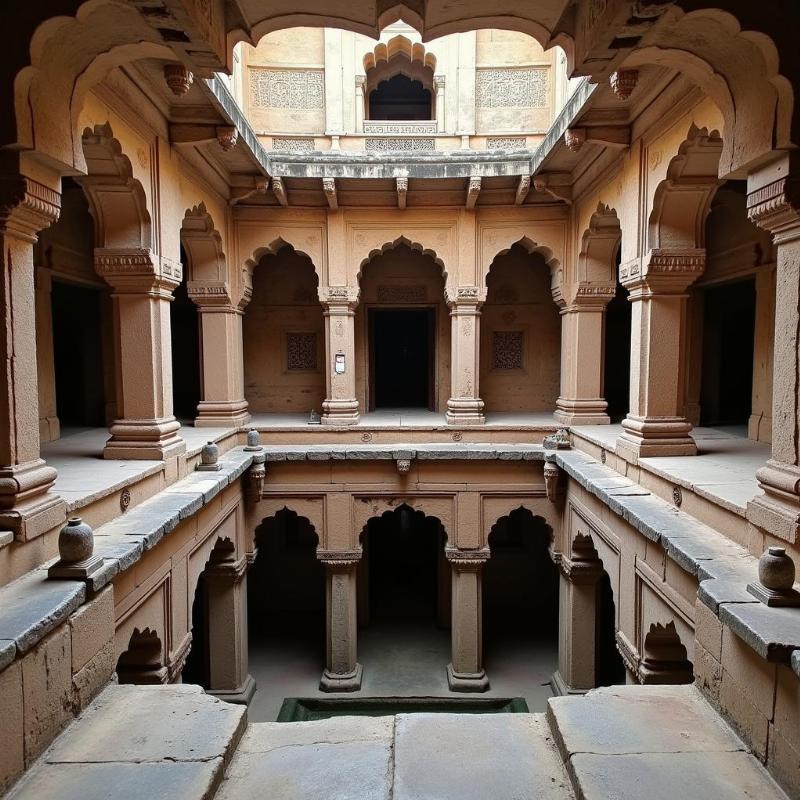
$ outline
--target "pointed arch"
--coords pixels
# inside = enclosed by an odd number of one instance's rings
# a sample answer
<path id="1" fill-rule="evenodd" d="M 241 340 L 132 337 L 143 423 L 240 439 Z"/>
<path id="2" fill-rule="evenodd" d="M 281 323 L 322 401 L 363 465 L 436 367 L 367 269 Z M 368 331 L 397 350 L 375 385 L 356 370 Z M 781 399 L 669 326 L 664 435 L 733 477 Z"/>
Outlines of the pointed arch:
<path id="1" fill-rule="evenodd" d="M 616 284 L 616 262 L 622 234 L 620 223 L 616 210 L 600 202 L 592 216 L 588 228 L 584 231 L 581 241 L 581 248 L 578 256 L 576 281 L 579 286 L 601 286 L 610 289 L 612 293 Z"/>
<path id="2" fill-rule="evenodd" d="M 222 238 L 204 204 L 202 202 L 186 211 L 182 222 L 180 238 L 187 257 L 187 288 L 189 296 L 196 302 L 209 301 L 213 299 L 230 303 L 230 290 L 228 282 L 226 258 L 222 246 Z"/>
<path id="3" fill-rule="evenodd" d="M 421 243 L 406 236 L 402 235 L 392 240 L 386 241 L 375 247 L 371 247 L 366 255 L 360 260 L 359 267 L 356 277 L 356 281 L 360 289 L 364 268 L 374 259 L 402 245 L 431 259 L 440 269 L 446 285 L 448 276 L 444 261 L 434 249 L 426 247 Z"/>

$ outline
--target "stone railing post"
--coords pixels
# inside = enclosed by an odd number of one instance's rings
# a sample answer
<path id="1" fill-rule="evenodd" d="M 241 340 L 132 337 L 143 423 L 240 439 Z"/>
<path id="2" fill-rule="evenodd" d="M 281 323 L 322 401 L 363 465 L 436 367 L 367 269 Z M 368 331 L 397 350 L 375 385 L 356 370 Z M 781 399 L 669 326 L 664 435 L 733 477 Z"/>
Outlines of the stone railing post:
<path id="1" fill-rule="evenodd" d="M 28 541 L 63 522 L 63 500 L 49 491 L 56 478 L 56 471 L 40 458 L 40 431 L 37 368 L 36 301 L 33 250 L 39 231 L 56 221 L 60 212 L 60 194 L 41 182 L 19 174 L 0 176 L 0 288 L 3 298 L 0 331 L 0 348 L 2 352 L 3 378 L 0 394 L 0 527 L 13 530 L 17 540 Z"/>
<path id="2" fill-rule="evenodd" d="M 685 350 L 683 339 L 685 328 L 684 322 L 688 287 L 705 269 L 705 250 L 695 248 L 671 249 L 650 250 L 643 258 L 623 264 L 620 268 L 621 282 L 629 289 L 632 306 L 631 372 L 630 381 L 630 410 L 623 423 L 624 432 L 617 442 L 617 452 L 625 459 L 635 463 L 639 457 L 696 455 L 696 445 L 690 434 L 692 426 L 684 415 L 683 383 Z"/>
<path id="3" fill-rule="evenodd" d="M 479 394 L 480 350 L 480 310 L 486 298 L 486 290 L 476 286 L 464 286 L 456 288 L 454 295 L 447 297 L 452 324 L 451 343 L 451 395 L 448 400 L 446 418 L 449 425 L 480 425 L 486 421 L 483 413 L 484 405 Z"/>
<path id="4" fill-rule="evenodd" d="M 490 687 L 483 665 L 482 638 L 482 605 L 481 574 L 483 566 L 490 556 L 489 548 L 471 551 L 446 548 L 445 552 L 452 569 L 452 601 L 451 605 L 452 621 L 451 634 L 452 640 L 452 659 L 447 668 L 448 683 L 451 691 L 468 692 L 484 692 Z"/>
<path id="5" fill-rule="evenodd" d="M 364 129 L 365 105 L 365 93 L 366 77 L 362 75 L 355 75 L 355 133 L 363 133 Z"/>
<path id="6" fill-rule="evenodd" d="M 157 256 L 147 248 L 96 248 L 95 253 L 95 270 L 111 285 L 114 308 L 116 360 L 119 375 L 117 405 L 118 418 L 110 428 L 111 437 L 105 445 L 104 458 L 165 460 L 185 452 L 185 444 L 178 434 L 180 425 L 173 415 L 170 315 L 169 310 L 173 289 L 181 281 L 182 269 L 180 263 Z"/>
<path id="7" fill-rule="evenodd" d="M 445 89 L 446 81 L 445 76 L 441 75 L 434 76 L 433 82 L 435 93 L 435 118 L 437 125 L 437 133 L 441 134 L 445 132 L 446 119 L 445 100 Z"/>
<path id="8" fill-rule="evenodd" d="M 357 658 L 357 568 L 362 555 L 360 550 L 344 551 L 318 551 L 317 557 L 325 564 L 326 574 L 326 666 L 320 682 L 320 690 L 328 692 L 342 692 L 357 691 L 361 688 L 362 667 Z"/>
<path id="9" fill-rule="evenodd" d="M 772 447 L 770 459 L 755 474 L 764 493 L 748 503 L 747 518 L 754 525 L 794 544 L 800 532 L 800 387 L 798 379 L 800 372 L 800 158 L 795 152 L 785 152 L 780 159 L 767 165 L 748 177 L 748 215 L 751 221 L 772 233 L 776 250 L 776 277 L 773 380 L 772 397 Z"/>
<path id="10" fill-rule="evenodd" d="M 324 308 L 325 326 L 325 348 L 326 398 L 323 403 L 322 423 L 332 425 L 355 425 L 359 419 L 359 406 L 356 396 L 355 371 L 355 308 L 359 294 L 356 289 L 346 286 L 330 286 L 320 288 L 319 295 Z"/>

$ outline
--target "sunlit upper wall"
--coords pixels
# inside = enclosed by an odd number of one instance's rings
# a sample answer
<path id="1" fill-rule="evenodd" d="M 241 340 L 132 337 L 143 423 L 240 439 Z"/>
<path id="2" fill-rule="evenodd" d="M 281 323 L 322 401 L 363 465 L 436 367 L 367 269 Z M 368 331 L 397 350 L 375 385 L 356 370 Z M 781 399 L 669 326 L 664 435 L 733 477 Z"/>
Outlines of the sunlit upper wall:
<path id="1" fill-rule="evenodd" d="M 352 32 L 335 29 L 294 28 L 267 34 L 256 47 L 241 44 L 235 52 L 233 86 L 237 99 L 266 148 L 299 152 L 324 149 L 383 151 L 395 150 L 514 149 L 534 146 L 542 139 L 569 92 L 565 59 L 558 47 L 545 52 L 534 39 L 522 33 L 494 30 L 460 33 L 422 43 L 418 31 L 401 21 L 386 27 L 378 40 Z M 382 102 L 380 115 L 369 96 L 380 89 Z"/>

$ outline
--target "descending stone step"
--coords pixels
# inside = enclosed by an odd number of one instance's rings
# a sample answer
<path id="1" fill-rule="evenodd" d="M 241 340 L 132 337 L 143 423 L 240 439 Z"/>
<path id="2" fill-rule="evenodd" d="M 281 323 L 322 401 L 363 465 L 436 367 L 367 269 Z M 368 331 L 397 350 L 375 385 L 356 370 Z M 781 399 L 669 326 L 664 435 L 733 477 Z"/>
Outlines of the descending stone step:
<path id="1" fill-rule="evenodd" d="M 217 796 L 217 800 L 252 800 L 271 797 L 282 800 L 530 800 L 569 800 L 573 797 L 565 771 L 543 715 L 517 714 L 455 714 L 423 713 L 381 717 L 338 717 L 320 721 L 287 723 L 260 723 L 249 726 Z"/>
<path id="2" fill-rule="evenodd" d="M 160 686 L 110 686 L 101 693 L 78 719 L 65 730 L 8 796 L 8 800 L 135 800 L 162 798 L 173 800 L 206 800 L 213 796 L 246 725 L 246 712 L 244 707 L 223 702 L 206 694 L 197 686 L 179 684 Z"/>
<path id="3" fill-rule="evenodd" d="M 787 800 L 786 796 L 763 767 L 694 686 L 615 686 L 592 691 L 582 697 L 562 697 L 549 700 L 547 717 L 570 776 L 578 800 L 642 800 L 668 800 L 698 798 L 705 800 Z"/>

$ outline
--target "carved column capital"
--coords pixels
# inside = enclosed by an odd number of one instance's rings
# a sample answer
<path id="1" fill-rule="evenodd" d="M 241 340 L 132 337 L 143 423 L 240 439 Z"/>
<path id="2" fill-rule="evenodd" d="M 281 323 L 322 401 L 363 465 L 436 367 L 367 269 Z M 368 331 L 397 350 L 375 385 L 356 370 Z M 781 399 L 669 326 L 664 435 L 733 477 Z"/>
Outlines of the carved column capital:
<path id="1" fill-rule="evenodd" d="M 479 313 L 480 308 L 486 301 L 487 289 L 477 286 L 460 286 L 453 289 L 445 289 L 445 299 L 452 312 L 459 313 Z"/>
<path id="2" fill-rule="evenodd" d="M 96 248 L 94 252 L 95 271 L 118 292 L 133 293 L 163 289 L 170 292 L 180 283 L 182 276 L 182 266 L 179 262 L 163 257 L 159 257 L 148 248 Z"/>
<path id="3" fill-rule="evenodd" d="M 603 567 L 591 538 L 588 534 L 577 533 L 572 543 L 570 555 L 563 554 L 559 562 L 559 568 L 566 579 L 575 584 L 593 584 L 603 575 Z"/>
<path id="4" fill-rule="evenodd" d="M 353 313 L 358 303 L 359 292 L 357 287 L 345 286 L 321 286 L 318 290 L 318 294 L 320 302 L 325 308 L 326 314 L 342 314 Z"/>
<path id="5" fill-rule="evenodd" d="M 0 232 L 33 243 L 41 230 L 58 220 L 60 212 L 61 197 L 58 192 L 43 184 L 23 175 L 0 176 Z"/>
<path id="6" fill-rule="evenodd" d="M 756 188 L 748 186 L 747 211 L 750 221 L 773 234 L 777 243 L 800 237 L 800 174 L 784 174 Z"/>
<path id="7" fill-rule="evenodd" d="M 349 571 L 356 568 L 362 557 L 362 549 L 346 550 L 321 550 L 317 549 L 317 558 L 324 564 L 327 569 L 334 571 Z"/>
<path id="8" fill-rule="evenodd" d="M 233 311 L 235 310 L 231 291 L 229 285 L 226 281 L 187 281 L 187 293 L 190 299 L 200 308 L 206 308 L 210 307 Z"/>
<path id="9" fill-rule="evenodd" d="M 620 281 L 632 292 L 636 292 L 640 297 L 655 294 L 681 294 L 705 271 L 706 254 L 704 248 L 655 248 L 650 250 L 641 258 L 631 260 L 620 265 Z"/>
<path id="10" fill-rule="evenodd" d="M 462 550 L 455 547 L 445 547 L 445 555 L 452 568 L 458 572 L 479 571 L 490 557 L 492 553 L 488 547 L 470 550 Z"/>

